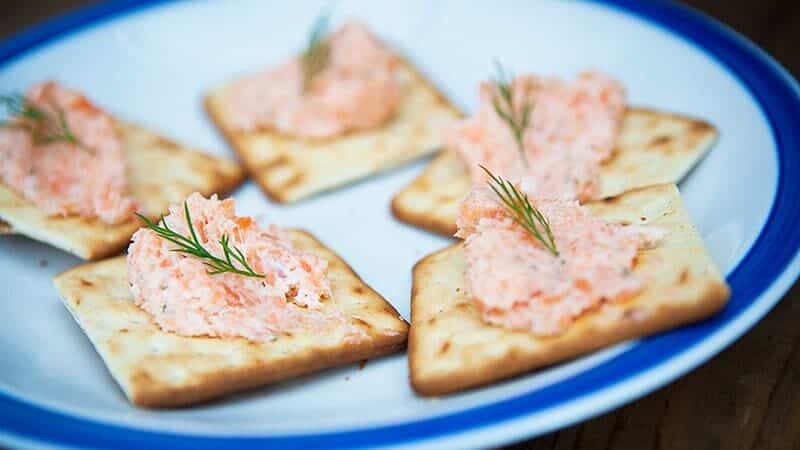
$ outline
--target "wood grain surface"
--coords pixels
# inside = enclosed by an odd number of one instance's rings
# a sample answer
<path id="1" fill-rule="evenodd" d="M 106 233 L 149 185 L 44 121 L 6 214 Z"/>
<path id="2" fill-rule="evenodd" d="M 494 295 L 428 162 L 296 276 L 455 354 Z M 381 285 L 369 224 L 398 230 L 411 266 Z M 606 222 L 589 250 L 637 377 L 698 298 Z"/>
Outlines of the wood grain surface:
<path id="1" fill-rule="evenodd" d="M 773 311 L 736 343 L 709 362 L 669 385 L 633 403 L 593 419 L 548 435 L 509 446 L 506 450 L 582 450 L 771 449 L 779 450 L 800 449 L 800 317 L 800 285 L 795 285 Z M 800 2 L 780 0 L 692 0 L 685 3 L 716 17 L 750 38 L 785 65 L 796 76 L 800 71 L 800 55 L 795 46 L 800 40 Z M 84 0 L 0 0 L 0 39 L 54 15 L 91 2 Z"/>

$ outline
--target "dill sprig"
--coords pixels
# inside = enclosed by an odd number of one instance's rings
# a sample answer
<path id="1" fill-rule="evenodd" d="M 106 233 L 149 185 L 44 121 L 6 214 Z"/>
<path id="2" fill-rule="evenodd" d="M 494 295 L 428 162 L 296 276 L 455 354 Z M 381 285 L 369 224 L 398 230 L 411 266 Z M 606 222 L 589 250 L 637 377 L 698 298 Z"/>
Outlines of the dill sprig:
<path id="1" fill-rule="evenodd" d="M 53 104 L 54 114 L 37 107 L 21 94 L 13 94 L 11 95 L 0 95 L 0 104 L 4 107 L 7 116 L 11 119 L 0 123 L 0 127 L 23 129 L 29 133 L 36 145 L 45 145 L 53 142 L 62 141 L 85 148 L 71 130 L 67 121 L 64 110 Z"/>
<path id="2" fill-rule="evenodd" d="M 492 179 L 488 183 L 490 187 L 498 196 L 511 215 L 512 220 L 521 226 L 543 245 L 547 250 L 555 256 L 559 255 L 548 219 L 535 207 L 530 203 L 527 194 L 523 194 L 510 182 L 495 175 L 482 165 L 480 166 L 488 175 Z"/>
<path id="3" fill-rule="evenodd" d="M 228 236 L 224 235 L 220 238 L 219 242 L 223 250 L 224 258 L 218 258 L 209 252 L 198 239 L 192 223 L 187 203 L 184 201 L 184 210 L 189 231 L 190 237 L 184 236 L 170 229 L 163 217 L 159 221 L 163 226 L 153 222 L 148 218 L 138 213 L 135 214 L 152 230 L 161 237 L 179 246 L 171 251 L 192 255 L 205 260 L 204 264 L 209 268 L 208 273 L 212 275 L 228 272 L 246 276 L 262 278 L 266 275 L 255 272 L 247 262 L 245 257 L 239 248 L 230 246 Z M 236 262 L 241 267 L 236 267 Z"/>
<path id="4" fill-rule="evenodd" d="M 328 31 L 329 21 L 329 14 L 327 11 L 320 14 L 315 21 L 310 32 L 308 44 L 302 55 L 301 62 L 303 73 L 302 91 L 306 92 L 310 86 L 313 79 L 323 71 L 329 63 L 330 55 L 330 44 L 326 37 Z"/>
<path id="5" fill-rule="evenodd" d="M 493 82 L 495 89 L 493 93 L 492 102 L 497 115 L 508 124 L 516 141 L 521 159 L 525 167 L 529 167 L 524 145 L 524 130 L 529 125 L 531 109 L 531 105 L 526 97 L 523 101 L 521 111 L 514 107 L 513 90 L 512 86 L 513 80 L 513 75 L 507 73 L 499 62 L 495 62 L 497 74 Z"/>

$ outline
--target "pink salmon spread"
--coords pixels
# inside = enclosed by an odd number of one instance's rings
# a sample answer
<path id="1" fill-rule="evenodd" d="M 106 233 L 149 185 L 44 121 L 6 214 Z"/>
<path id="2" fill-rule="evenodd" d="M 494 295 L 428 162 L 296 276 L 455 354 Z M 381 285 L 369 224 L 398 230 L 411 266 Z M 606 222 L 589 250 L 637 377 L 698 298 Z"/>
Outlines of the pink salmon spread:
<path id="1" fill-rule="evenodd" d="M 323 310 L 323 302 L 332 296 L 331 283 L 327 275 L 328 261 L 311 253 L 294 248 L 285 231 L 273 224 L 263 231 L 252 218 L 235 216 L 235 203 L 233 199 L 219 200 L 215 195 L 208 199 L 195 192 L 186 201 L 198 239 L 212 255 L 222 258 L 223 252 L 220 239 L 227 235 L 230 247 L 240 249 L 252 270 L 264 277 L 251 277 L 229 272 L 210 274 L 203 258 L 172 251 L 178 247 L 147 228 L 142 228 L 134 234 L 127 256 L 130 283 L 135 303 L 150 314 L 163 330 L 187 336 L 242 337 L 256 341 L 270 341 L 280 334 L 301 330 L 319 330 L 345 323 L 344 315 L 331 305 Z M 170 207 L 170 213 L 163 219 L 172 230 L 184 236 L 190 236 L 183 205 Z M 354 339 L 358 338 L 355 330 L 350 333 Z"/>
<path id="2" fill-rule="evenodd" d="M 131 219 L 138 203 L 128 195 L 125 154 L 113 119 L 82 95 L 52 82 L 32 86 L 25 96 L 27 102 L 52 120 L 63 120 L 80 145 L 66 141 L 36 142 L 31 132 L 23 128 L 19 118 L 11 118 L 8 126 L 0 128 L 0 181 L 51 216 L 66 216 L 75 215 L 89 218 L 96 217 L 109 224 L 116 224 Z"/>
<path id="3" fill-rule="evenodd" d="M 622 84 L 599 72 L 581 73 L 574 82 L 528 75 L 516 77 L 512 83 L 512 98 L 519 117 L 526 101 L 531 109 L 528 125 L 523 131 L 523 146 L 529 164 L 526 168 L 510 126 L 496 113 L 493 103 L 497 90 L 493 83 L 485 82 L 480 87 L 480 106 L 476 114 L 457 123 L 445 135 L 446 147 L 456 150 L 468 166 L 475 183 L 486 181 L 486 175 L 478 166 L 483 165 L 494 173 L 519 185 L 520 189 L 535 198 L 576 199 L 583 202 L 599 195 L 598 177 L 600 164 L 611 156 L 614 150 L 625 109 L 625 92 Z"/>
<path id="4" fill-rule="evenodd" d="M 397 72 L 401 61 L 361 23 L 351 21 L 327 37 L 330 48 L 328 64 L 312 81 L 304 93 L 302 60 L 300 56 L 293 58 L 277 67 L 241 80 L 232 85 L 226 95 L 226 105 L 234 128 L 247 132 L 267 129 L 302 138 L 330 138 L 352 131 L 366 130 L 381 125 L 392 117 L 400 102 L 401 90 Z"/>
<path id="5" fill-rule="evenodd" d="M 484 322 L 513 329 L 529 331 L 538 336 L 551 336 L 561 334 L 584 313 L 600 306 L 605 302 L 619 302 L 630 298 L 642 290 L 643 282 L 632 273 L 638 250 L 653 246 L 664 237 L 664 231 L 659 228 L 634 225 L 626 226 L 610 223 L 592 215 L 575 200 L 552 199 L 530 201 L 549 220 L 559 256 L 550 252 L 526 230 L 513 221 L 497 196 L 487 187 L 475 187 L 462 204 L 458 221 L 458 236 L 465 239 L 464 246 L 467 268 L 465 276 L 467 292 L 473 297 Z"/>

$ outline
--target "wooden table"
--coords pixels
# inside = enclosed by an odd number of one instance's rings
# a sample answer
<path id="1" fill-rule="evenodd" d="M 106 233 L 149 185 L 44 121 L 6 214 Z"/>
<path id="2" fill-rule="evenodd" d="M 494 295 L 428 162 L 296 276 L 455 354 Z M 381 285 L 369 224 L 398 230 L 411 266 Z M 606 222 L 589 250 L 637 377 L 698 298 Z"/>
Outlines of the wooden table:
<path id="1" fill-rule="evenodd" d="M 536 439 L 509 446 L 507 450 L 640 450 L 769 449 L 782 450 L 800 448 L 800 321 L 800 284 L 796 284 L 772 312 L 740 340 L 709 362 L 673 383 L 641 399 L 619 409 L 583 423 Z M 692 0 L 686 2 L 722 20 L 752 39 L 777 58 L 794 74 L 800 73 L 800 53 L 796 48 L 800 35 L 800 2 L 779 0 Z M 90 2 L 86 0 L 9 0 L 0 4 L 0 38 L 50 16 Z"/>

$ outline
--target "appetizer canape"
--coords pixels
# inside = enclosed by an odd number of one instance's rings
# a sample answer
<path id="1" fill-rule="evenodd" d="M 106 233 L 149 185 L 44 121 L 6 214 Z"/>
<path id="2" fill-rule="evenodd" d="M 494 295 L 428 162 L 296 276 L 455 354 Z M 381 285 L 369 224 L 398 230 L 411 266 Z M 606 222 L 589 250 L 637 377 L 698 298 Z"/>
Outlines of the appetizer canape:
<path id="1" fill-rule="evenodd" d="M 703 121 L 666 113 L 629 107 L 626 102 L 624 87 L 621 83 L 599 72 L 582 73 L 572 82 L 527 75 L 511 78 L 500 70 L 495 80 L 483 83 L 480 88 L 480 105 L 476 114 L 453 125 L 446 132 L 444 149 L 422 174 L 393 199 L 392 210 L 400 220 L 435 232 L 453 236 L 456 231 L 456 218 L 459 206 L 473 184 L 485 182 L 486 176 L 479 164 L 515 183 L 534 198 L 565 198 L 583 201 L 610 197 L 634 188 L 661 183 L 678 183 L 711 147 L 718 135 L 714 127 Z"/>
<path id="2" fill-rule="evenodd" d="M 31 87 L 25 95 L 0 97 L 8 117 L 0 129 L 0 231 L 20 233 L 87 259 L 97 259 L 121 251 L 139 226 L 134 211 L 154 218 L 165 211 L 170 202 L 180 201 L 193 191 L 209 194 L 213 192 L 230 192 L 244 180 L 243 172 L 234 162 L 188 149 L 136 125 L 117 120 L 92 103 L 83 95 L 51 81 Z"/>
<path id="3" fill-rule="evenodd" d="M 130 402 L 143 407 L 168 407 L 183 406 L 284 379 L 397 351 L 405 346 L 408 325 L 385 299 L 370 288 L 337 256 L 308 233 L 300 230 L 284 230 L 272 224 L 262 231 L 252 218 L 236 216 L 234 199 L 205 198 L 195 192 L 181 205 L 171 206 L 169 214 L 156 223 L 143 217 L 146 225 L 135 233 L 127 255 L 77 267 L 57 276 L 54 281 L 66 307 L 90 339 Z"/>
<path id="4" fill-rule="evenodd" d="M 409 358 L 411 385 L 421 395 L 441 395 L 493 382 L 633 338 L 645 336 L 708 317 L 724 307 L 730 292 L 691 222 L 674 184 L 667 184 L 635 189 L 619 196 L 582 205 L 574 200 L 532 200 L 506 180 L 490 174 L 491 188 L 475 187 L 461 206 L 458 222 L 458 236 L 466 240 L 422 259 L 413 269 L 412 322 L 409 339 Z"/>
<path id="5" fill-rule="evenodd" d="M 313 27 L 307 48 L 299 55 L 275 67 L 232 83 L 208 94 L 205 106 L 210 116 L 239 154 L 253 177 L 271 198 L 280 202 L 290 202 L 364 178 L 434 152 L 440 147 L 443 130 L 459 118 L 461 114 L 418 72 L 359 22 L 350 22 L 330 34 L 326 33 L 327 19 L 323 16 Z"/>

